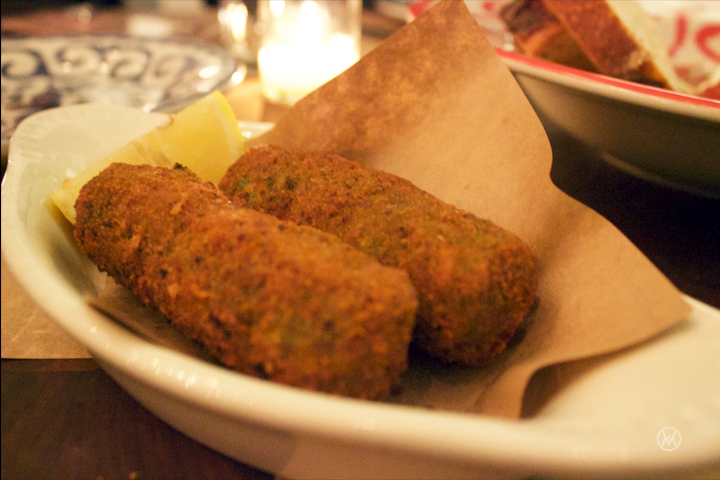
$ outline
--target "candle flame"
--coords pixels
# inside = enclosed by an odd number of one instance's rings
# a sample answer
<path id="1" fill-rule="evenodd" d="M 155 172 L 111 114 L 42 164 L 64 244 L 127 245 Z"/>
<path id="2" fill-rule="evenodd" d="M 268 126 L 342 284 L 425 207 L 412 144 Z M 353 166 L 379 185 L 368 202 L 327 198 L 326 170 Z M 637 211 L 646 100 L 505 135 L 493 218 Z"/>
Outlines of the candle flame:
<path id="1" fill-rule="evenodd" d="M 277 17 L 281 16 L 285 8 L 285 0 L 269 0 L 269 5 L 270 11 L 273 17 Z"/>
<path id="2" fill-rule="evenodd" d="M 358 60 L 359 54 L 355 39 L 350 35 L 333 31 L 330 0 L 317 1 L 305 0 L 295 3 L 269 0 L 266 6 L 272 25 L 264 38 L 263 45 L 258 54 L 258 63 L 264 94 L 269 98 L 286 103 L 291 104 L 340 73 Z"/>
<path id="3" fill-rule="evenodd" d="M 308 1 L 302 3 L 298 20 L 296 35 L 296 44 L 303 46 L 308 46 L 320 44 L 327 32 L 328 25 L 323 23 L 320 17 L 320 9 L 316 2 L 312 1 Z"/>

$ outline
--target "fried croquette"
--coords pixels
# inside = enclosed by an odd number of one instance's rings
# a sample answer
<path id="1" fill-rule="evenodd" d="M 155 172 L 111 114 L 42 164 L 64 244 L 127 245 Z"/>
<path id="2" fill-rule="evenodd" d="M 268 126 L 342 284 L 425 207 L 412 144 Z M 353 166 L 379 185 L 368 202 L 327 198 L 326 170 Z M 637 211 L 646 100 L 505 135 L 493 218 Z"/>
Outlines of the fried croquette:
<path id="1" fill-rule="evenodd" d="M 205 346 L 221 363 L 240 372 L 286 384 L 322 392 L 376 400 L 386 398 L 407 366 L 407 353 L 417 307 L 416 293 L 405 271 L 387 267 L 327 233 L 232 205 L 213 183 L 204 183 L 190 171 L 114 163 L 83 187 L 75 206 L 77 213 L 75 237 L 91 261 L 168 318 L 182 332 Z"/>
<path id="2" fill-rule="evenodd" d="M 537 288 L 536 260 L 530 249 L 516 236 L 494 224 L 439 200 L 406 180 L 391 174 L 365 167 L 336 155 L 266 146 L 250 149 L 231 167 L 218 186 L 238 206 L 249 207 L 301 225 L 308 225 L 333 234 L 386 265 L 406 269 L 417 290 L 420 303 L 413 344 L 443 361 L 482 366 L 503 350 L 534 301 Z"/>

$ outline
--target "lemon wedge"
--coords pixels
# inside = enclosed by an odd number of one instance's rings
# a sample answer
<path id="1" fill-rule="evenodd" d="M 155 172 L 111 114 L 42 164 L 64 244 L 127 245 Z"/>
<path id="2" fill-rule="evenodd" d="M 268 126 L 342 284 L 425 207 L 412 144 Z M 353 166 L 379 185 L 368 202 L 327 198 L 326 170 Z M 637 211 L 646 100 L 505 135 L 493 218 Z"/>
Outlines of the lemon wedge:
<path id="1" fill-rule="evenodd" d="M 222 178 L 229 166 L 237 160 L 244 150 L 243 136 L 234 113 L 223 95 L 216 91 L 199 100 L 177 113 L 168 116 L 168 120 L 142 136 L 136 138 L 113 153 L 95 163 L 74 178 L 65 180 L 60 188 L 51 195 L 51 200 L 71 223 L 75 224 L 75 212 L 74 205 L 80 191 L 85 184 L 112 163 L 147 164 L 165 167 L 170 167 L 179 164 L 191 170 L 204 180 L 216 183 Z"/>

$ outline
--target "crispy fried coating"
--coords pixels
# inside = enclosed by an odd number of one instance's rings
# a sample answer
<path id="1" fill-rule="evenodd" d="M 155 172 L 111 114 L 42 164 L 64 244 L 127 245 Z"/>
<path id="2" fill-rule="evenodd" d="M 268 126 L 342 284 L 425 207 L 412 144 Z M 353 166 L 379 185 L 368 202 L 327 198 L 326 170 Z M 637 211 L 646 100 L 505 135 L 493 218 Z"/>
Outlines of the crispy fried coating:
<path id="1" fill-rule="evenodd" d="M 482 366 L 503 350 L 534 301 L 537 288 L 537 270 L 535 256 L 518 237 L 494 224 L 439 200 L 403 179 L 385 172 L 367 168 L 335 155 L 266 146 L 248 150 L 228 171 L 218 186 L 233 202 L 303 225 L 309 225 L 333 234 L 387 265 L 407 270 L 417 290 L 420 304 L 413 343 L 432 355 L 446 361 Z"/>
<path id="2" fill-rule="evenodd" d="M 91 260 L 101 269 L 138 295 L 145 303 L 160 310 L 179 330 L 203 344 L 221 363 L 243 373 L 312 390 L 369 399 L 385 399 L 407 366 L 407 354 L 417 306 L 416 292 L 404 271 L 380 265 L 377 261 L 328 234 L 309 227 L 299 226 L 232 204 L 214 185 L 201 182 L 193 173 L 179 169 L 113 164 L 83 187 L 75 206 L 77 213 L 75 236 Z"/>

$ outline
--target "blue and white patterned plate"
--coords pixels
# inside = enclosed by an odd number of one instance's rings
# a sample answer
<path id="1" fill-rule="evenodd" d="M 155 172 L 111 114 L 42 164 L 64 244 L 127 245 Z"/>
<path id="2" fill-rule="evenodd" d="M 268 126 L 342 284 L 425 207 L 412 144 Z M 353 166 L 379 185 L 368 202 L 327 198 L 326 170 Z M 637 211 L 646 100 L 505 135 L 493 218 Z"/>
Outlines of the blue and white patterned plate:
<path id="1" fill-rule="evenodd" d="M 3 39 L 1 59 L 2 87 L 1 105 L 2 121 L 2 142 L 4 147 L 20 121 L 31 114 L 52 107 L 83 103 L 96 103 L 138 107 L 146 111 L 178 109 L 210 91 L 224 87 L 238 67 L 235 58 L 220 48 L 212 45 L 164 40 L 154 40 L 120 36 L 81 35 L 27 38 L 23 39 Z"/>

